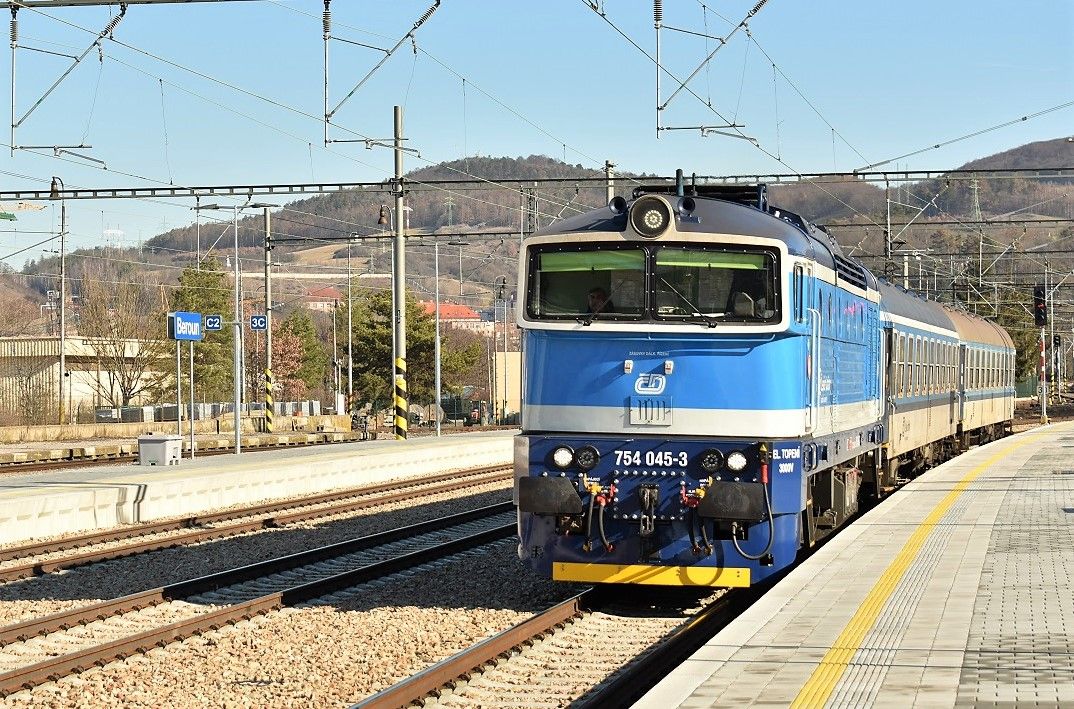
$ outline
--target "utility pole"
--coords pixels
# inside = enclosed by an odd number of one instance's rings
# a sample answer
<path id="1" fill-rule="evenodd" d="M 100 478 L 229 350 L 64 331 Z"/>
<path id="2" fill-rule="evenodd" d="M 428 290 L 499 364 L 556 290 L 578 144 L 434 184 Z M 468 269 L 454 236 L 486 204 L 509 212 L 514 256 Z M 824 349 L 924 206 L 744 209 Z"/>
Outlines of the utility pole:
<path id="1" fill-rule="evenodd" d="M 436 398 L 434 403 L 436 436 L 441 436 L 441 417 L 440 406 L 442 397 L 441 392 L 442 387 L 441 370 L 441 344 L 440 311 L 439 264 L 439 242 L 435 241 L 434 245 L 435 323 L 434 356 L 435 363 L 434 376 L 434 385 Z"/>
<path id="2" fill-rule="evenodd" d="M 609 204 L 615 195 L 614 182 L 614 168 L 617 166 L 613 162 L 606 160 L 604 166 L 606 182 L 606 202 Z"/>
<path id="3" fill-rule="evenodd" d="M 348 278 L 347 291 L 347 321 L 348 325 L 347 340 L 348 375 L 347 415 L 351 413 L 351 409 L 353 398 L 353 334 L 352 311 L 352 247 L 353 235 L 349 234 L 347 248 L 347 274 Z"/>
<path id="4" fill-rule="evenodd" d="M 885 277 L 890 278 L 893 270 L 892 255 L 891 218 L 890 181 L 885 179 L 886 222 L 884 235 L 885 241 L 884 251 L 885 255 L 884 268 Z"/>
<path id="5" fill-rule="evenodd" d="M 396 325 L 395 348 L 395 362 L 397 373 L 397 379 L 395 383 L 395 436 L 397 440 L 407 440 L 408 415 L 406 353 L 405 282 L 404 195 L 403 160 L 403 126 L 402 107 L 394 106 L 395 194 L 395 230 L 393 275 L 394 317 Z"/>
<path id="6" fill-rule="evenodd" d="M 66 352 L 66 304 L 65 242 L 66 236 L 66 216 L 65 201 L 61 201 L 60 246 L 60 274 L 59 317 L 60 341 L 59 364 L 60 369 L 59 378 L 59 398 L 58 423 L 63 425 L 66 418 L 65 405 L 65 398 L 66 380 L 69 376 L 67 371 L 65 358 Z"/>
<path id="7" fill-rule="evenodd" d="M 195 196 L 196 204 L 195 209 L 196 219 L 196 271 L 200 271 L 201 258 L 200 241 L 200 196 Z"/>
<path id="8" fill-rule="evenodd" d="M 241 319 L 241 281 L 239 259 L 238 215 L 240 208 L 236 204 L 233 208 L 234 254 L 233 275 L 234 279 L 233 344 L 233 387 L 234 409 L 233 413 L 234 435 L 234 451 L 236 455 L 241 453 L 241 416 L 242 394 L 241 340 L 243 332 Z"/>
<path id="9" fill-rule="evenodd" d="M 264 227 L 265 231 L 264 246 L 264 274 L 265 296 L 266 336 L 265 383 L 265 411 L 266 433 L 274 433 L 274 398 L 273 394 L 274 382 L 272 371 L 272 322 L 273 302 L 272 298 L 271 263 L 272 244 L 269 207 L 264 207 Z"/>

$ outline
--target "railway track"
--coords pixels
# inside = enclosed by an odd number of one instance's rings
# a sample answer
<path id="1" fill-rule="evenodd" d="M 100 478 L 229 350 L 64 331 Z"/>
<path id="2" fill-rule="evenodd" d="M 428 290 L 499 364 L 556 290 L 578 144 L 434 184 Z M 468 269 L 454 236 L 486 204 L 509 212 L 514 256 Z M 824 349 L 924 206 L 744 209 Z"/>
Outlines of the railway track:
<path id="1" fill-rule="evenodd" d="M 698 604 L 698 599 L 674 590 L 631 589 L 630 596 L 654 599 L 624 602 L 622 589 L 599 588 L 586 591 L 356 704 L 361 709 L 392 709 L 412 705 L 455 707 L 517 707 L 550 706 L 593 707 L 628 706 L 759 596 L 755 588 L 720 592 Z M 668 603 L 668 597 L 682 597 L 683 603 Z"/>
<path id="2" fill-rule="evenodd" d="M 137 525 L 50 541 L 8 547 L 0 550 L 0 581 L 11 581 L 116 558 L 238 535 L 356 511 L 367 508 L 508 480 L 511 474 L 503 465 L 371 485 L 205 515 Z"/>
<path id="3" fill-rule="evenodd" d="M 417 567 L 508 537 L 515 533 L 513 504 L 504 503 L 275 559 L 0 628 L 0 697 L 68 675 L 280 608 L 307 601 L 401 571 L 413 571 Z"/>

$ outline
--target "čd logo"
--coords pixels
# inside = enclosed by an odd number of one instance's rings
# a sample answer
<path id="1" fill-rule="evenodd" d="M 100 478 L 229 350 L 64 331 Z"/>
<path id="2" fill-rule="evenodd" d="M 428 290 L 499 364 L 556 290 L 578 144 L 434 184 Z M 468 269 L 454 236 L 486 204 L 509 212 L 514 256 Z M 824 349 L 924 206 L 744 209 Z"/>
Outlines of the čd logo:
<path id="1" fill-rule="evenodd" d="M 634 387 L 636 393 L 644 395 L 657 395 L 664 391 L 666 384 L 666 377 L 662 374 L 649 373 L 644 373 L 639 375 Z"/>

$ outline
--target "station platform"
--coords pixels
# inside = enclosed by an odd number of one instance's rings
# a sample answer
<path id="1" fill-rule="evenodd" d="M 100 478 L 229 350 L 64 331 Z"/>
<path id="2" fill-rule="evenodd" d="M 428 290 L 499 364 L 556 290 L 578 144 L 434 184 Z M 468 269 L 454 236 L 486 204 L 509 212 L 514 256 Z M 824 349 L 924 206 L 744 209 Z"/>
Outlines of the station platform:
<path id="1" fill-rule="evenodd" d="M 1074 422 L 1038 428 L 976 448 L 916 478 L 823 546 L 634 705 L 641 708 L 774 706 L 831 707 L 1074 706 Z"/>
<path id="2" fill-rule="evenodd" d="M 191 515 L 234 505 L 279 498 L 311 495 L 328 490 L 480 466 L 510 465 L 513 459 L 513 435 L 518 432 L 509 430 L 415 438 L 406 441 L 378 440 L 310 448 L 287 448 L 209 456 L 166 466 L 143 466 L 132 464 L 42 472 L 12 473 L 0 476 L 0 545 L 62 534 L 87 531 L 181 515 Z"/>

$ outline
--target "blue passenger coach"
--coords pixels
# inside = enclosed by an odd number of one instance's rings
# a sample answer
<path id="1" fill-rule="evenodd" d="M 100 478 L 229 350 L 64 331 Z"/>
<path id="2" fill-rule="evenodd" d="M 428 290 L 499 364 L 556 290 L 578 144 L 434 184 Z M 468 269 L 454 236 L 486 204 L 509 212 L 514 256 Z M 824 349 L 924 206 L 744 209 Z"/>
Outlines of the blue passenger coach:
<path id="1" fill-rule="evenodd" d="M 524 331 L 523 433 L 516 439 L 514 498 L 519 510 L 520 557 L 534 569 L 559 581 L 745 587 L 793 563 L 799 550 L 843 523 L 857 510 L 860 490 L 880 493 L 914 452 L 891 464 L 885 448 L 891 354 L 877 279 L 842 252 L 827 232 L 769 204 L 765 186 L 685 186 L 680 184 L 637 188 L 630 202 L 616 197 L 608 208 L 574 216 L 528 238 L 520 255 L 520 326 Z"/>

